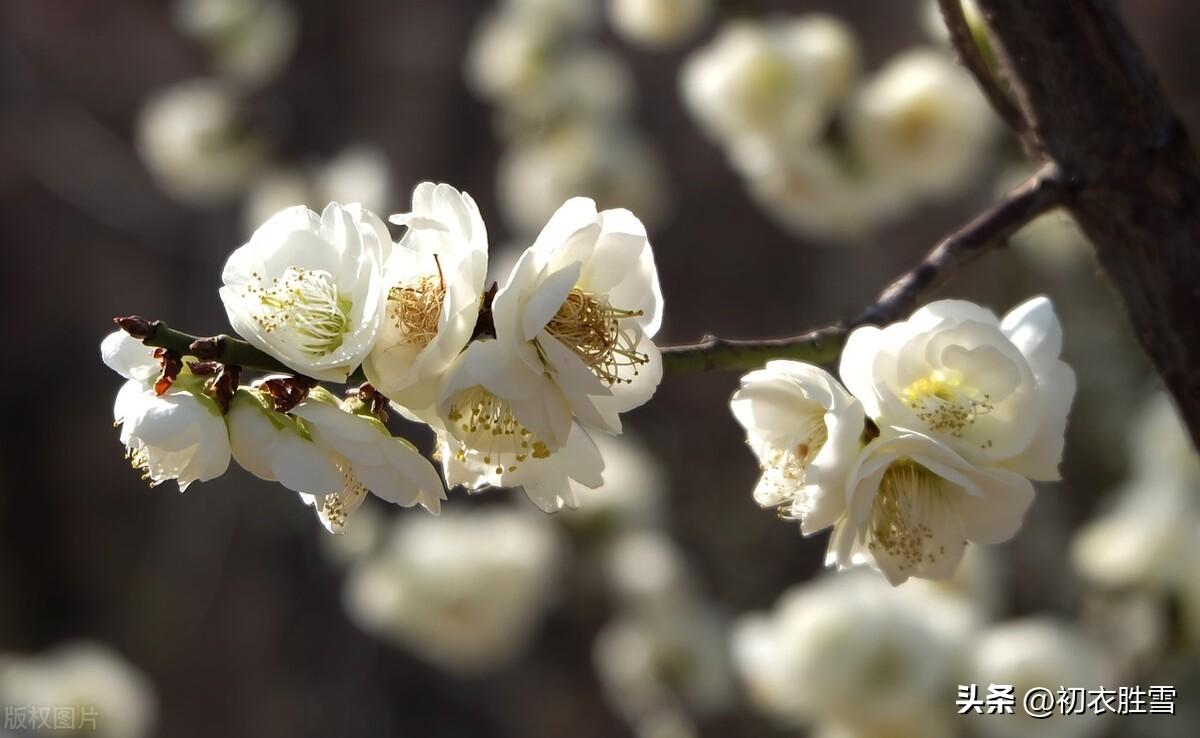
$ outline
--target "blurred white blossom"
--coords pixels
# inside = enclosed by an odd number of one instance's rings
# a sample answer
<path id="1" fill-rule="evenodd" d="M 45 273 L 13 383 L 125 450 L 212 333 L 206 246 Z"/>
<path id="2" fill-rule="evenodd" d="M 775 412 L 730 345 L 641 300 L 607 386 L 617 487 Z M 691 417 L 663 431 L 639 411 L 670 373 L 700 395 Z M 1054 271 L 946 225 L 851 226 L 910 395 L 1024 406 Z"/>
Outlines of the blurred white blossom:
<path id="1" fill-rule="evenodd" d="M 880 578 L 859 573 L 825 577 L 785 592 L 772 612 L 743 616 L 733 631 L 733 658 L 754 705 L 784 724 L 837 723 L 870 733 L 884 726 L 931 724 L 927 734 L 937 734 L 939 716 L 945 714 L 962 666 L 965 645 L 977 626 L 977 614 L 958 598 L 940 597 L 926 590 L 921 597 L 888 587 Z"/>
<path id="2" fill-rule="evenodd" d="M 563 522 L 607 533 L 655 525 L 661 521 L 666 505 L 667 480 L 664 465 L 645 446 L 644 441 L 626 432 L 619 436 L 597 433 L 593 439 L 604 461 L 602 486 L 592 489 L 580 486 L 575 492 L 580 502 L 579 507 L 565 512 Z"/>
<path id="3" fill-rule="evenodd" d="M 1049 618 L 1029 618 L 1000 624 L 983 633 L 973 642 L 969 677 L 964 683 L 1013 685 L 1018 699 L 1033 687 L 1047 688 L 1054 694 L 1062 687 L 1093 689 L 1100 686 L 1112 686 L 1116 675 L 1104 650 L 1072 625 Z M 1051 738 L 1081 738 L 1102 734 L 1105 729 L 1105 720 L 1086 708 L 1082 713 L 1064 715 L 1054 711 L 1048 718 L 1040 719 L 1028 715 L 1018 704 L 1013 714 L 970 715 L 970 723 L 986 738 L 1022 738 L 1034 734 Z"/>
<path id="4" fill-rule="evenodd" d="M 195 79 L 157 91 L 146 100 L 138 116 L 136 134 L 137 148 L 145 164 L 164 189 L 174 197 L 191 204 L 206 206 L 225 200 L 242 191 L 264 159 L 262 144 L 243 128 L 238 119 L 238 104 L 228 87 L 215 80 Z"/>
<path id="5" fill-rule="evenodd" d="M 505 152 L 498 166 L 497 192 L 501 208 L 508 221 L 521 232 L 536 232 L 568 198 L 586 194 L 605 208 L 621 207 L 637 212 L 644 222 L 653 223 L 659 219 L 665 207 L 664 176 L 658 156 L 648 142 L 628 126 L 601 121 L 588 120 L 569 123 L 534 140 L 516 144 Z"/>
<path id="6" fill-rule="evenodd" d="M 735 21 L 722 28 L 715 40 L 686 59 L 681 72 L 681 89 L 686 106 L 711 136 L 727 144 L 735 144 L 744 137 L 766 138 L 797 146 L 816 140 L 824 131 L 835 109 L 850 91 L 858 74 L 860 62 L 857 40 L 841 21 L 828 16 L 812 15 L 766 21 Z"/>
<path id="7" fill-rule="evenodd" d="M 153 486 L 175 479 L 182 493 L 194 481 L 210 481 L 227 471 L 231 455 L 229 437 L 221 410 L 215 401 L 204 393 L 202 379 L 193 375 L 185 364 L 177 377 L 161 394 L 154 386 L 161 369 L 151 350 L 121 330 L 106 336 L 101 345 L 102 360 L 127 380 L 118 393 L 114 407 L 114 421 L 120 428 L 120 440 L 126 447 L 131 465 Z"/>
<path id="8" fill-rule="evenodd" d="M 246 232 L 251 232 L 277 212 L 294 205 L 305 205 L 311 208 L 319 208 L 330 202 L 357 203 L 374 212 L 382 212 L 391 205 L 391 183 L 390 164 L 384 152 L 373 146 L 359 144 L 346 147 L 329 160 L 296 167 L 272 167 L 255 178 L 248 192 L 243 211 Z"/>
<path id="9" fill-rule="evenodd" d="M 702 24 L 706 22 L 713 10 L 713 0 L 607 0 L 609 16 L 614 30 L 631 42 L 655 48 L 674 46 L 685 41 L 697 31 Z"/>
<path id="10" fill-rule="evenodd" d="M 45 730 L 36 729 L 23 735 L 52 736 L 74 735 L 101 738 L 142 738 L 149 735 L 157 719 L 157 697 L 148 678 L 109 646 L 96 642 L 79 640 L 64 642 L 36 655 L 0 655 L 0 702 L 11 711 L 19 708 L 61 710 L 70 727 L 49 729 L 58 724 L 53 718 Z"/>
<path id="11" fill-rule="evenodd" d="M 847 108 L 846 131 L 862 166 L 877 177 L 891 181 L 896 188 L 914 197 L 941 196 L 957 192 L 989 163 L 988 151 L 999 130 L 996 118 L 970 75 L 943 52 L 929 49 L 914 49 L 893 59 L 859 90 Z"/>
<path id="12" fill-rule="evenodd" d="M 528 514 L 509 507 L 492 506 L 465 513 L 449 513 L 438 519 L 408 516 L 401 517 L 381 553 L 352 566 L 346 583 L 345 602 L 350 615 L 367 631 L 403 646 L 436 666 L 455 673 L 472 674 L 501 668 L 521 654 L 551 603 L 564 552 L 553 525 L 542 516 Z"/>

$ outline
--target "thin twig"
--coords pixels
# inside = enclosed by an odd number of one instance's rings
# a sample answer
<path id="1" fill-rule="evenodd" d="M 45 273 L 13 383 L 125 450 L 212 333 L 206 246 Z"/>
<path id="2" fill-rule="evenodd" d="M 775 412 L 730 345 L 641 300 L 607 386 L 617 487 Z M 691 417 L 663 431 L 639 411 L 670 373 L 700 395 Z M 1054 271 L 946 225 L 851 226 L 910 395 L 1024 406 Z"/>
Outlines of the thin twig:
<path id="1" fill-rule="evenodd" d="M 1007 238 L 1037 216 L 1061 204 L 1067 193 L 1067 187 L 1057 166 L 1051 163 L 1046 165 L 1025 182 L 1005 195 L 1002 200 L 944 239 L 914 268 L 897 279 L 883 291 L 877 300 L 853 319 L 790 337 L 760 340 L 746 339 L 724 339 L 711 335 L 694 344 L 663 347 L 662 352 L 666 371 L 671 374 L 686 374 L 718 369 L 746 370 L 760 366 L 768 359 L 787 358 L 827 364 L 837 358 L 847 334 L 860 325 L 889 323 L 906 316 L 929 291 L 943 282 L 952 273 L 973 261 L 989 249 L 1005 242 Z"/>
<path id="2" fill-rule="evenodd" d="M 1021 133 L 1028 127 L 1028 122 L 998 78 L 997 72 L 985 57 L 966 17 L 963 6 L 964 0 L 938 0 L 942 16 L 949 32 L 951 41 L 956 49 L 963 64 L 972 74 L 994 110 L 1014 132 Z"/>

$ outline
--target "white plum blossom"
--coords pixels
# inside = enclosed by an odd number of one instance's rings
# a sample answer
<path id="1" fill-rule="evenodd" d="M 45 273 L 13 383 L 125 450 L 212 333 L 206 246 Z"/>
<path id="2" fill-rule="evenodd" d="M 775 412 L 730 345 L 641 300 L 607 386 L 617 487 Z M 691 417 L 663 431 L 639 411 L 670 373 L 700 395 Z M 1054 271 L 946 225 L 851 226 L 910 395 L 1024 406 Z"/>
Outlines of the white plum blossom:
<path id="1" fill-rule="evenodd" d="M 228 86 L 214 80 L 197 79 L 180 83 L 156 92 L 146 100 L 138 116 L 136 136 L 139 155 L 164 190 L 179 200 L 201 206 L 208 206 L 230 198 L 244 189 L 264 157 L 262 144 L 240 126 L 237 117 L 237 102 Z"/>
<path id="2" fill-rule="evenodd" d="M 318 380 L 343 381 L 361 364 L 377 339 L 384 312 L 385 291 L 381 268 L 393 248 L 386 226 L 376 215 L 356 205 L 329 204 L 320 215 L 302 206 L 287 208 L 272 217 L 256 230 L 247 243 L 232 253 L 223 270 L 220 295 L 232 326 L 243 338 L 295 371 Z"/>
<path id="3" fill-rule="evenodd" d="M 448 484 L 476 491 L 492 486 L 523 487 L 532 502 L 547 512 L 578 506 L 577 485 L 596 489 L 603 483 L 604 460 L 586 430 L 571 419 L 570 408 L 562 392 L 547 375 L 533 373 L 495 340 L 483 339 L 472 342 L 448 372 L 442 386 L 436 416 L 427 420 L 438 434 L 438 451 Z"/>
<path id="4" fill-rule="evenodd" d="M 21 735 L 68 735 L 78 727 L 79 733 L 102 738 L 143 738 L 151 733 L 157 718 L 158 706 L 154 687 L 147 676 L 108 645 L 92 641 L 79 640 L 62 642 L 37 655 L 0 654 L 0 704 L 8 705 L 8 721 L 4 735 L 15 735 L 6 729 L 21 730 L 12 711 L 17 707 L 65 710 L 71 717 L 71 728 L 44 729 L 42 733 L 34 726 L 34 734 L 21 731 Z"/>
<path id="5" fill-rule="evenodd" d="M 597 211 L 594 201 L 586 198 L 572 198 L 555 213 L 495 296 L 493 308 L 497 347 L 515 359 L 516 368 L 505 378 L 514 385 L 512 392 L 499 392 L 510 397 L 528 397 L 543 405 L 547 421 L 542 440 L 553 450 L 563 444 L 570 416 L 575 415 L 584 425 L 617 434 L 621 429 L 618 414 L 642 405 L 652 396 L 662 378 L 661 355 L 652 340 L 662 321 L 662 297 L 653 255 L 643 224 L 628 210 Z M 536 381 L 518 379 L 521 372 L 533 375 Z"/>
<path id="6" fill-rule="evenodd" d="M 608 0 L 609 17 L 614 29 L 629 41 L 652 47 L 669 47 L 684 41 L 693 34 L 707 21 L 713 10 L 713 0 Z"/>
<path id="7" fill-rule="evenodd" d="M 514 659 L 525 647 L 551 601 L 565 551 L 549 520 L 506 507 L 496 506 L 463 513 L 450 513 L 438 519 L 401 517 L 381 552 L 351 567 L 346 581 L 345 600 L 348 612 L 362 628 L 409 649 L 426 660 L 453 673 L 475 674 L 495 669 Z"/>
<path id="8" fill-rule="evenodd" d="M 152 486 L 174 479 L 182 493 L 192 482 L 213 480 L 227 470 L 231 455 L 229 437 L 220 406 L 203 392 L 203 380 L 191 374 L 186 365 L 167 390 L 159 395 L 154 385 L 161 368 L 151 349 L 121 330 L 106 336 L 101 345 L 102 358 L 109 367 L 127 379 L 118 393 L 114 407 L 114 421 L 120 428 L 120 440 L 126 446 L 128 459 Z"/>
<path id="9" fill-rule="evenodd" d="M 694 116 L 718 141 L 734 142 L 745 136 L 764 137 L 797 145 L 814 141 L 824 132 L 831 115 L 851 89 L 857 77 L 860 64 L 857 40 L 841 21 L 821 14 L 760 22 L 738 21 L 726 25 L 711 44 L 696 52 L 685 63 L 680 77 L 684 101 Z"/>
<path id="10" fill-rule="evenodd" d="M 918 49 L 899 55 L 860 89 L 847 109 L 846 126 L 848 136 L 864 167 L 913 194 L 939 196 L 957 191 L 969 177 L 981 170 L 988 160 L 987 149 L 995 139 L 998 129 L 996 118 L 971 77 L 946 54 L 934 49 Z"/>
<path id="11" fill-rule="evenodd" d="M 408 227 L 407 233 L 394 249 L 384 269 L 384 283 L 387 289 L 384 318 L 376 342 L 363 367 L 367 377 L 376 389 L 403 406 L 416 409 L 426 408 L 436 402 L 439 380 L 472 338 L 480 310 L 487 267 L 487 233 L 477 206 L 470 196 L 444 184 L 425 182 L 415 187 L 411 213 L 391 217 L 391 221 Z"/>
<path id="12" fill-rule="evenodd" d="M 961 666 L 964 646 L 977 624 L 977 615 L 957 599 L 934 596 L 915 597 L 887 586 L 877 577 L 853 573 L 822 578 L 786 591 L 771 612 L 745 615 L 733 626 L 732 639 L 734 663 L 755 706 L 785 725 L 835 722 L 850 725 L 870 736 L 872 728 L 927 723 L 945 709 Z M 936 735 L 939 731 L 932 729 L 912 735 Z"/>
<path id="13" fill-rule="evenodd" d="M 243 468 L 260 479 L 278 482 L 289 489 L 305 495 L 323 495 L 342 488 L 346 483 L 343 472 L 332 456 L 314 443 L 311 435 L 300 420 L 285 413 L 276 412 L 271 406 L 271 400 L 256 388 L 239 388 L 232 399 L 226 419 L 233 458 Z"/>
<path id="14" fill-rule="evenodd" d="M 758 459 L 763 473 L 754 492 L 754 499 L 763 507 L 779 507 L 786 516 L 800 521 L 801 529 L 806 535 L 834 524 L 846 510 L 846 499 L 840 484 L 861 448 L 866 419 L 861 404 L 844 389 L 836 379 L 820 368 L 795 361 L 777 360 L 742 377 L 741 386 L 731 400 L 731 411 L 747 433 L 748 443 Z"/>
<path id="15" fill-rule="evenodd" d="M 342 532 L 349 516 L 360 506 L 368 491 L 383 500 L 406 508 L 417 504 L 437 515 L 446 496 L 442 482 L 435 468 L 405 439 L 391 435 L 385 425 L 358 405 L 356 400 L 340 401 L 321 387 L 311 389 L 305 400 L 291 410 L 291 414 L 299 418 L 316 447 L 332 458 L 341 478 L 321 493 L 301 491 L 301 498 L 316 509 L 322 523 L 332 532 Z"/>
<path id="16" fill-rule="evenodd" d="M 992 312 L 968 301 L 938 300 L 916 311 L 910 319 L 879 328 L 869 326 L 856 329 L 848 338 L 841 358 L 840 375 L 847 388 L 862 402 L 868 416 L 878 422 L 927 434 L 972 463 L 1006 468 L 1037 480 L 1056 480 L 1064 443 L 1065 426 L 1076 386 L 1073 369 L 1059 359 L 1062 346 L 1062 330 L 1050 300 L 1038 296 L 1014 308 L 1001 322 Z"/>
<path id="17" fill-rule="evenodd" d="M 1011 621 L 995 626 L 982 634 L 975 642 L 969 662 L 968 683 L 1013 685 L 1017 696 L 1023 696 L 1033 687 L 1045 688 L 1056 694 L 1060 688 L 1110 686 L 1117 677 L 1111 658 L 1102 647 L 1073 625 L 1049 618 L 1036 617 Z M 1087 707 L 1078 713 L 1062 714 L 1055 710 L 1047 718 L 1036 718 L 1021 710 L 1019 705 L 1012 715 L 971 715 L 971 723 L 984 738 L 1021 738 L 1034 734 L 1051 738 L 1085 738 L 1106 733 L 1106 721 Z"/>
<path id="18" fill-rule="evenodd" d="M 878 568 L 894 586 L 912 577 L 943 580 L 953 575 L 968 543 L 993 544 L 1004 542 L 1016 534 L 1035 495 L 1031 481 L 1011 470 L 975 466 L 942 442 L 920 433 L 901 431 L 888 432 L 867 444 L 850 468 L 844 481 L 846 513 L 834 526 L 826 562 L 844 568 L 866 563 Z"/>

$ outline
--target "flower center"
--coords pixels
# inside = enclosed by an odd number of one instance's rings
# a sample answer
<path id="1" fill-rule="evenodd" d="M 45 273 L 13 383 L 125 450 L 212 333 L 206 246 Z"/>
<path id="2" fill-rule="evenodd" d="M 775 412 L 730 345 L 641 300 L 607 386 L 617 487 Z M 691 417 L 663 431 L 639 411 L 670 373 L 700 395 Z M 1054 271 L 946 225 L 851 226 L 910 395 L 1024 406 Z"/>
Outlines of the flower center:
<path id="1" fill-rule="evenodd" d="M 259 309 L 254 313 L 254 319 L 265 333 L 286 331 L 298 350 L 311 357 L 319 358 L 339 348 L 350 325 L 349 314 L 352 308 L 351 300 L 341 295 L 332 274 L 325 271 L 288 267 L 281 276 L 264 285 L 261 277 L 254 273 L 259 285 L 247 287 L 247 295 L 257 300 Z"/>
<path id="2" fill-rule="evenodd" d="M 882 550 L 898 561 L 898 569 L 907 574 L 925 563 L 934 564 L 945 551 L 944 546 L 931 546 L 935 533 L 929 523 L 943 515 L 951 504 L 956 491 L 941 478 L 921 465 L 906 460 L 892 463 L 885 471 L 873 502 L 868 546 L 873 550 Z"/>
<path id="3" fill-rule="evenodd" d="M 649 362 L 647 354 L 636 351 L 641 334 L 634 325 L 622 325 L 623 321 L 643 315 L 642 311 L 622 310 L 611 306 L 605 298 L 577 289 L 573 288 L 546 327 L 547 332 L 578 356 L 597 377 L 611 385 L 623 382 L 632 383 L 633 379 L 620 376 L 624 370 L 631 368 L 633 376 L 639 374 L 638 367 Z"/>
<path id="4" fill-rule="evenodd" d="M 441 280 L 433 276 L 423 276 L 413 282 L 393 287 L 389 291 L 387 301 L 387 317 L 401 333 L 396 342 L 422 348 L 428 345 L 437 334 L 446 290 Z"/>
<path id="5" fill-rule="evenodd" d="M 811 509 L 812 501 L 801 493 L 806 481 L 806 470 L 828 440 L 828 431 L 823 412 L 813 412 L 805 415 L 801 426 L 793 439 L 802 439 L 789 446 L 768 445 L 760 464 L 762 474 L 755 496 L 761 504 L 773 506 L 791 503 L 787 508 L 780 510 L 780 516 L 788 518 L 801 518 Z"/>
<path id="6" fill-rule="evenodd" d="M 490 465 L 495 464 L 494 470 L 496 474 L 516 470 L 518 465 L 530 458 L 539 459 L 549 458 L 550 453 L 546 445 L 518 421 L 508 403 L 482 387 L 474 386 L 459 393 L 452 399 L 447 417 L 451 424 L 452 435 L 460 442 L 455 454 L 456 460 L 465 461 L 468 452 L 480 454 L 484 463 Z"/>
<path id="7" fill-rule="evenodd" d="M 961 377 L 951 375 L 936 369 L 929 376 L 915 381 L 903 390 L 902 398 L 929 430 L 959 438 L 974 424 L 977 418 L 994 410 L 990 395 L 963 384 Z M 986 440 L 983 445 L 989 448 L 992 444 L 991 440 Z"/>
<path id="8" fill-rule="evenodd" d="M 322 498 L 318 508 L 318 513 L 320 517 L 328 522 L 330 528 L 336 532 L 341 532 L 344 528 L 348 518 L 365 500 L 368 490 L 357 476 L 348 462 L 341 461 L 336 463 L 343 476 L 343 485 L 340 490 L 326 495 Z"/>

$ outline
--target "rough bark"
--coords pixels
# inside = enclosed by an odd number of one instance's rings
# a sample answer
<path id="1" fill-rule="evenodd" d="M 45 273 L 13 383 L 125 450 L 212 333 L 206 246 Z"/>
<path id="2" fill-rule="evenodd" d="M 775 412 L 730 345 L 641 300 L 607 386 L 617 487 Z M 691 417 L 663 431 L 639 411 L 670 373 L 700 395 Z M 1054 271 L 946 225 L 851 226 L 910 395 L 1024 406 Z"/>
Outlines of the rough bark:
<path id="1" fill-rule="evenodd" d="M 978 0 L 1000 59 L 1002 72 L 1027 123 L 1020 135 L 1035 156 L 1057 163 L 1071 187 L 1066 205 L 1093 243 L 1104 270 L 1121 295 L 1141 343 L 1173 395 L 1196 443 L 1200 444 L 1200 166 L 1182 126 L 1163 97 L 1111 0 Z"/>

